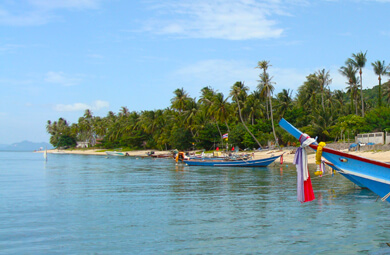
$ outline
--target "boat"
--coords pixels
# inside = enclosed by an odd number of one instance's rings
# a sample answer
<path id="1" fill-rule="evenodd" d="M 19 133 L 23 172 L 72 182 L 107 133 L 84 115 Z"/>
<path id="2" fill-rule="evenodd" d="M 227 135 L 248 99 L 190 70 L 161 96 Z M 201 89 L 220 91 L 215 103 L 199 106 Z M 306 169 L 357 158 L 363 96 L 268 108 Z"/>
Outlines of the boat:
<path id="1" fill-rule="evenodd" d="M 45 150 L 43 154 L 44 160 L 47 161 L 47 148 L 45 148 Z"/>
<path id="2" fill-rule="evenodd" d="M 126 155 L 122 152 L 112 151 L 106 151 L 105 153 L 109 156 L 124 156 Z"/>
<path id="3" fill-rule="evenodd" d="M 208 159 L 200 160 L 183 160 L 183 162 L 189 166 L 203 166 L 224 167 L 265 167 L 269 165 L 275 161 L 277 159 L 283 155 L 283 154 L 276 156 L 272 156 L 268 158 L 258 159 L 253 160 L 253 159 L 248 160 L 242 159 L 230 159 L 230 158 L 223 160 L 206 160 Z"/>
<path id="4" fill-rule="evenodd" d="M 390 202 L 390 164 L 388 163 L 350 154 L 329 148 L 325 146 L 320 149 L 318 143 L 316 142 L 309 145 L 314 151 L 322 151 L 322 157 L 327 160 L 326 164 L 351 181 L 360 187 L 369 189 L 382 198 L 382 201 L 386 201 Z M 279 126 L 286 130 L 286 131 L 299 140 L 302 135 L 306 135 L 284 119 L 280 119 Z"/>

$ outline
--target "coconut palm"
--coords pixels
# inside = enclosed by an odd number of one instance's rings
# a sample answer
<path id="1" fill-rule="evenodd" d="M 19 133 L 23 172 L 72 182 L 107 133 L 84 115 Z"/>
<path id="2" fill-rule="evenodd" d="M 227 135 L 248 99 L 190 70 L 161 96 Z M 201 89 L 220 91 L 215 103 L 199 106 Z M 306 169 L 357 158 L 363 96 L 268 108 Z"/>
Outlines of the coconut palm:
<path id="1" fill-rule="evenodd" d="M 275 130 L 273 117 L 272 100 L 272 94 L 274 87 L 271 85 L 273 84 L 272 79 L 267 72 L 267 69 L 271 66 L 268 61 L 262 60 L 264 61 L 259 61 L 257 67 L 255 67 L 263 70 L 263 72 L 260 76 L 260 89 L 263 90 L 265 89 L 269 100 L 270 111 L 272 128 L 273 129 L 273 133 L 275 140 L 275 145 L 278 146 L 278 140 L 276 136 Z"/>
<path id="2" fill-rule="evenodd" d="M 254 90 L 248 97 L 244 106 L 243 112 L 247 114 L 251 121 L 252 126 L 253 125 L 255 124 L 255 120 L 264 117 L 264 106 L 262 103 L 262 99 L 263 99 L 260 91 L 258 90 Z"/>
<path id="3" fill-rule="evenodd" d="M 333 93 L 333 97 L 336 103 L 337 104 L 341 114 L 347 113 L 345 111 L 344 96 L 344 92 L 341 90 L 335 90 Z"/>
<path id="4" fill-rule="evenodd" d="M 282 92 L 278 93 L 277 96 L 277 101 L 278 103 L 276 107 L 277 107 L 278 116 L 281 118 L 283 117 L 286 112 L 291 106 L 293 100 L 292 97 L 292 91 L 289 90 L 291 89 L 285 90 L 287 89 L 283 89 Z"/>
<path id="5" fill-rule="evenodd" d="M 224 98 L 224 96 L 222 93 L 218 93 L 214 96 L 213 100 L 213 104 L 211 105 L 211 109 L 210 109 L 214 118 L 217 122 L 219 121 L 225 123 L 229 133 L 230 131 L 229 126 L 227 121 L 229 118 L 231 114 L 230 103 L 229 105 L 228 99 L 231 97 Z"/>
<path id="6" fill-rule="evenodd" d="M 382 97 L 381 82 L 382 78 L 380 78 L 384 75 L 386 75 L 389 73 L 390 67 L 385 65 L 385 61 L 382 61 L 378 60 L 370 64 L 373 66 L 373 67 L 375 74 L 378 75 L 379 86 L 378 89 L 378 107 L 381 107 L 382 105 Z"/>
<path id="7" fill-rule="evenodd" d="M 357 93 L 357 84 L 359 80 L 356 76 L 357 71 L 358 69 L 351 63 L 347 61 L 345 66 L 340 67 L 339 72 L 348 79 L 348 82 L 346 82 L 348 85 L 347 90 L 347 94 L 348 92 L 350 93 L 351 103 L 351 114 L 354 110 L 354 102 L 356 102 L 356 115 L 358 114 L 357 103 L 357 97 L 356 99 Z"/>
<path id="8" fill-rule="evenodd" d="M 174 91 L 175 97 L 171 99 L 172 108 L 178 110 L 180 114 L 184 109 L 186 104 L 186 102 L 188 99 L 188 95 L 184 90 L 182 87 L 181 89 L 177 89 Z"/>
<path id="9" fill-rule="evenodd" d="M 231 91 L 230 94 L 235 100 L 238 107 L 238 111 L 240 119 L 243 125 L 247 131 L 249 133 L 259 146 L 261 148 L 262 148 L 261 144 L 259 142 L 256 138 L 248 128 L 245 123 L 242 117 L 241 108 L 240 106 L 241 102 L 239 99 L 240 98 L 244 98 L 244 95 L 248 89 L 242 82 L 237 82 L 231 87 Z"/>
<path id="10" fill-rule="evenodd" d="M 319 88 L 319 82 L 315 74 L 311 74 L 306 77 L 306 80 L 303 85 L 301 85 L 298 89 L 298 105 L 302 107 L 307 113 L 311 113 L 315 109 L 317 108 L 317 94 L 320 89 Z"/>
<path id="11" fill-rule="evenodd" d="M 323 70 L 318 70 L 315 74 L 320 86 L 321 96 L 321 103 L 323 110 L 325 110 L 324 101 L 324 93 L 326 88 L 332 81 L 332 79 L 330 77 L 329 71 L 325 72 L 325 69 L 321 69 Z"/>
<path id="12" fill-rule="evenodd" d="M 359 69 L 360 81 L 361 102 L 362 104 L 362 117 L 364 117 L 365 113 L 364 108 L 363 89 L 362 74 L 362 70 L 365 66 L 366 60 L 367 62 L 366 56 L 367 50 L 365 53 L 361 52 L 360 52 L 356 54 L 352 54 L 352 58 L 349 58 L 347 61 L 357 68 Z"/>
<path id="13" fill-rule="evenodd" d="M 195 126 L 195 122 L 196 118 L 195 118 L 199 111 L 199 106 L 195 99 L 191 98 L 189 98 L 186 104 L 186 107 L 183 113 L 184 113 L 184 119 L 188 129 L 189 129 L 193 138 L 195 137 L 195 133 L 194 133 L 196 125 Z"/>

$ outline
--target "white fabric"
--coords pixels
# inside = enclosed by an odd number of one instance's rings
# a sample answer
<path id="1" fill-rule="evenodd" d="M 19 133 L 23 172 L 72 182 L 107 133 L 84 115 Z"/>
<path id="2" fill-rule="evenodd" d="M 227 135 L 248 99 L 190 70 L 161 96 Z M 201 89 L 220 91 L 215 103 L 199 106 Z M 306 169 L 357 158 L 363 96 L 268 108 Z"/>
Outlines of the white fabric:
<path id="1" fill-rule="evenodd" d="M 310 137 L 306 137 L 308 138 L 301 144 L 302 152 L 302 159 L 301 157 L 303 168 L 303 178 L 305 182 L 308 179 L 309 175 L 307 160 L 307 154 L 306 147 L 315 142 L 316 140 Z M 307 134 L 303 134 L 306 136 L 307 136 Z M 298 167 L 297 170 L 298 172 Z"/>

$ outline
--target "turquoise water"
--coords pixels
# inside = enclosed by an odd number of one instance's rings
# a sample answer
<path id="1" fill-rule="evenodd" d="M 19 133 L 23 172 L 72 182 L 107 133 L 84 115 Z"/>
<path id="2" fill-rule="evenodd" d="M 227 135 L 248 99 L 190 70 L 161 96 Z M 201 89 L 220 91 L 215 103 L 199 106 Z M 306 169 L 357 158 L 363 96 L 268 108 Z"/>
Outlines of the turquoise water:
<path id="1" fill-rule="evenodd" d="M 309 203 L 301 204 L 296 201 L 296 174 L 293 166 L 278 165 L 266 168 L 217 168 L 176 166 L 174 161 L 166 159 L 108 158 L 101 156 L 67 155 L 49 154 L 45 163 L 42 154 L 26 152 L 0 152 L 0 254 L 390 254 L 390 247 L 385 243 L 390 243 L 390 204 L 382 202 L 370 191 L 357 189 L 348 181 L 340 175 L 312 178 L 316 199 Z"/>

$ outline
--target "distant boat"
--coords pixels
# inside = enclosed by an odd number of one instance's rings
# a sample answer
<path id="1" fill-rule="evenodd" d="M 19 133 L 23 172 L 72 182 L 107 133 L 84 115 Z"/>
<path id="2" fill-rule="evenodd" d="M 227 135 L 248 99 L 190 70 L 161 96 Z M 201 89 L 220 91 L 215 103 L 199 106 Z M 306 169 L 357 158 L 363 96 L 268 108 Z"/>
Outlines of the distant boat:
<path id="1" fill-rule="evenodd" d="M 46 162 L 47 160 L 47 148 L 46 148 L 43 154 L 43 156 Z"/>
<path id="2" fill-rule="evenodd" d="M 187 164 L 189 166 L 203 166 L 224 167 L 265 167 L 269 165 L 282 156 L 283 154 L 280 155 L 262 159 L 250 160 L 237 159 L 237 160 L 232 159 L 222 160 L 183 160 L 183 162 Z"/>
<path id="3" fill-rule="evenodd" d="M 121 152 L 113 151 L 106 151 L 105 153 L 110 156 L 125 156 L 125 154 Z"/>
<path id="4" fill-rule="evenodd" d="M 390 164 L 385 162 L 378 161 L 350 154 L 329 148 L 323 146 L 322 151 L 322 157 L 326 159 L 329 162 L 324 162 L 342 175 L 357 185 L 363 188 L 368 188 L 382 198 L 382 201 L 386 201 L 390 202 Z M 304 134 L 284 119 L 279 122 L 280 126 L 293 136 L 298 139 Z M 317 151 L 318 145 L 316 142 L 308 146 Z"/>

